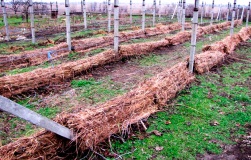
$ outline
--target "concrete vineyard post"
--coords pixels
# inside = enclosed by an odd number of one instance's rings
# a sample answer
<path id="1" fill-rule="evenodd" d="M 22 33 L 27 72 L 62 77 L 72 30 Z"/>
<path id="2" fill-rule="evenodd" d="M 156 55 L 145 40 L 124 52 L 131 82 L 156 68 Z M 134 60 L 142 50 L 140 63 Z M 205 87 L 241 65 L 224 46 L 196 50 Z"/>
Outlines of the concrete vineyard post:
<path id="1" fill-rule="evenodd" d="M 227 10 L 226 21 L 228 21 L 229 13 L 230 5 L 228 1 L 228 9 Z"/>
<path id="2" fill-rule="evenodd" d="M 159 21 L 161 17 L 161 0 L 159 0 L 159 12 L 158 10 L 159 14 Z"/>
<path id="3" fill-rule="evenodd" d="M 198 16 L 199 4 L 199 0 L 195 0 L 195 4 L 193 14 L 192 30 L 191 44 L 190 51 L 189 66 L 189 70 L 192 74 L 193 73 L 194 61 L 194 57 L 196 49 L 196 38 L 198 23 Z"/>
<path id="4" fill-rule="evenodd" d="M 8 27 L 7 15 L 6 11 L 5 4 L 4 0 L 1 0 L 1 5 L 3 13 L 4 24 L 5 26 L 6 36 L 6 40 L 9 41 L 10 39 Z"/>
<path id="5" fill-rule="evenodd" d="M 242 8 L 241 19 L 242 24 L 243 22 L 244 10 L 244 5 Z"/>
<path id="6" fill-rule="evenodd" d="M 178 10 L 177 11 L 177 15 L 178 23 L 181 23 L 180 18 L 180 13 L 181 5 L 181 1 L 179 1 Z"/>
<path id="7" fill-rule="evenodd" d="M 239 15 L 240 5 L 238 5 L 237 10 L 237 15 L 236 19 L 238 20 L 239 19 Z"/>
<path id="8" fill-rule="evenodd" d="M 186 11 L 185 13 L 186 9 L 186 2 L 187 1 L 183 0 L 183 4 L 182 17 L 182 31 L 186 30 L 185 29 L 185 17 Z"/>
<path id="9" fill-rule="evenodd" d="M 116 53 L 117 54 L 118 54 L 119 44 L 119 0 L 114 0 L 114 49 Z"/>
<path id="10" fill-rule="evenodd" d="M 130 0 L 130 24 L 134 23 L 133 22 L 132 13 L 132 0 Z"/>
<path id="11" fill-rule="evenodd" d="M 156 0 L 154 0 L 153 3 L 153 28 L 155 26 L 156 12 Z"/>
<path id="12" fill-rule="evenodd" d="M 58 2 L 56 0 L 56 12 L 59 12 L 58 11 Z M 58 14 L 59 13 L 57 13 L 57 14 Z"/>
<path id="13" fill-rule="evenodd" d="M 83 12 L 84 24 L 84 28 L 87 29 L 87 22 L 86 9 L 86 2 L 87 1 L 83 0 Z"/>
<path id="14" fill-rule="evenodd" d="M 216 16 L 216 21 L 219 21 L 220 19 L 221 6 L 220 4 L 220 7 L 218 11 L 217 18 Z"/>
<path id="15" fill-rule="evenodd" d="M 33 45 L 35 42 L 35 32 L 34 21 L 34 17 L 33 4 L 32 0 L 29 0 L 29 4 L 30 14 L 31 27 L 32 41 Z"/>
<path id="16" fill-rule="evenodd" d="M 202 1 L 201 14 L 201 24 L 203 24 L 203 17 L 204 7 L 204 3 Z"/>
<path id="17" fill-rule="evenodd" d="M 23 119 L 32 123 L 36 125 L 44 128 L 59 135 L 68 139 L 73 140 L 74 136 L 71 130 L 49 119 L 45 117 L 44 117 L 37 113 L 10 100 L 4 97 L 0 96 L 0 109 L 4 111 L 12 114 Z"/>
<path id="18" fill-rule="evenodd" d="M 249 3 L 247 11 L 246 22 L 246 27 L 248 27 L 249 20 L 250 8 L 250 1 Z"/>
<path id="19" fill-rule="evenodd" d="M 145 0 L 143 0 L 142 7 L 142 30 L 145 30 L 145 16 L 146 12 L 145 5 Z"/>
<path id="20" fill-rule="evenodd" d="M 111 2 L 110 1 L 112 0 L 108 0 L 108 31 L 110 34 L 111 30 Z"/>
<path id="21" fill-rule="evenodd" d="M 67 40 L 68 50 L 71 51 L 71 33 L 70 18 L 70 9 L 69 0 L 65 0 L 66 17 L 66 36 Z"/>
<path id="22" fill-rule="evenodd" d="M 235 14 L 236 4 L 236 0 L 234 0 L 234 2 L 232 14 L 232 18 L 230 32 L 230 36 L 232 36 L 234 32 L 234 26 Z"/>
<path id="23" fill-rule="evenodd" d="M 173 14 L 171 18 L 172 19 L 173 19 L 177 10 L 178 6 L 178 4 L 176 4 Z"/>
<path id="24" fill-rule="evenodd" d="M 214 11 L 214 0 L 213 0 L 212 5 L 211 18 L 210 25 L 214 24 L 213 23 L 213 19 Z"/>

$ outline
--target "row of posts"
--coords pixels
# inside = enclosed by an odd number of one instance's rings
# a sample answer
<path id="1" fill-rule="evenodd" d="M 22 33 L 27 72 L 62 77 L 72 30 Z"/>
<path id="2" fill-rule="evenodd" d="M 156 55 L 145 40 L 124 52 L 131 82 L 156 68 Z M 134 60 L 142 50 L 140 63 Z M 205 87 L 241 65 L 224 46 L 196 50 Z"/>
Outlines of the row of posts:
<path id="1" fill-rule="evenodd" d="M 190 62 L 189 69 L 192 71 L 193 66 L 191 62 L 195 61 L 194 60 L 194 56 L 196 43 L 196 33 L 198 21 L 199 0 L 195 0 L 194 14 L 193 17 L 192 28 L 191 51 Z M 119 45 L 119 0 L 114 0 L 114 50 L 118 53 Z M 65 0 L 66 23 L 66 33 L 68 48 L 70 52 L 72 50 L 71 41 L 70 11 L 70 7 L 69 0 Z M 179 3 L 177 14 L 178 21 L 182 24 L 182 31 L 186 30 L 185 29 L 185 16 L 186 2 L 186 0 L 179 1 Z M 32 39 L 32 43 L 35 43 L 35 36 L 34 17 L 33 4 L 32 0 L 30 0 L 29 3 L 30 14 L 31 26 Z M 3 12 L 3 17 L 6 30 L 6 39 L 9 40 L 9 35 L 6 9 L 5 5 L 4 0 L 1 0 L 1 5 Z M 81 9 L 83 13 L 84 25 L 85 29 L 87 29 L 86 5 L 85 0 L 81 0 Z M 236 0 L 234 0 L 231 25 L 230 30 L 230 35 L 234 34 L 234 23 L 236 7 Z M 108 32 L 112 31 L 111 30 L 111 0 L 108 0 Z M 142 30 L 146 29 L 145 28 L 145 19 L 146 13 L 145 0 L 143 0 L 142 7 Z M 155 25 L 156 7 L 156 0 L 153 0 L 153 26 Z M 247 12 L 246 27 L 248 26 L 249 15 L 250 11 L 250 1 L 249 3 Z M 211 19 L 210 23 L 212 26 L 213 20 L 214 0 L 213 0 L 212 5 Z M 130 0 L 130 23 L 132 23 L 132 0 Z M 204 5 L 202 2 L 201 21 L 202 22 L 203 15 Z M 229 2 L 228 4 L 227 21 L 231 6 Z M 243 7 L 241 19 L 243 19 L 244 7 Z M 175 14 L 177 7 L 177 5 L 173 13 Z M 159 17 L 161 17 L 160 10 L 159 12 Z M 161 7 L 161 0 L 160 0 L 159 4 Z M 218 13 L 217 19 L 220 17 Z M 239 12 L 237 9 L 237 15 L 239 15 L 238 12 Z"/>

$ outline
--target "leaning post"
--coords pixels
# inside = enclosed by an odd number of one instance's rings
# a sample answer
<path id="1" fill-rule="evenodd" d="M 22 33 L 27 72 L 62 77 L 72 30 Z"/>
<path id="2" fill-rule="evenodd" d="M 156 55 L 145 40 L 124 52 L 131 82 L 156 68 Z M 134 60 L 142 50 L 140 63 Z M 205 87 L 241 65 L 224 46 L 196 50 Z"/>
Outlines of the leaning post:
<path id="1" fill-rule="evenodd" d="M 66 17 L 66 36 L 67 40 L 68 50 L 71 51 L 71 31 L 70 26 L 71 28 L 70 23 L 70 9 L 69 0 L 65 0 Z"/>
<path id="2" fill-rule="evenodd" d="M 111 0 L 108 0 L 108 31 L 110 34 L 111 30 Z"/>
<path id="3" fill-rule="evenodd" d="M 189 70 L 192 74 L 193 72 L 194 63 L 194 59 L 196 48 L 196 38 L 198 23 L 198 18 L 199 4 L 199 0 L 195 0 L 195 3 L 193 15 L 192 30 L 191 44 L 190 51 L 189 67 Z"/>
<path id="4" fill-rule="evenodd" d="M 145 5 L 145 0 L 143 0 L 142 7 L 142 30 L 145 30 L 145 16 L 146 12 Z"/>
<path id="5" fill-rule="evenodd" d="M 1 0 L 1 5 L 3 13 L 4 24 L 5 26 L 6 36 L 6 40 L 9 41 L 10 39 L 8 27 L 7 14 L 5 6 L 4 0 Z"/>
<path id="6" fill-rule="evenodd" d="M 235 14 L 236 4 L 236 0 L 234 0 L 234 2 L 232 14 L 232 18 L 230 32 L 230 36 L 232 36 L 234 32 L 234 26 Z"/>
<path id="7" fill-rule="evenodd" d="M 185 16 L 186 12 L 185 14 L 186 8 L 186 2 L 187 1 L 183 0 L 183 4 L 182 17 L 182 31 L 185 31 Z"/>
<path id="8" fill-rule="evenodd" d="M 153 3 L 153 28 L 155 26 L 156 12 L 156 0 L 154 0 Z"/>
<path id="9" fill-rule="evenodd" d="M 247 12 L 246 23 L 246 27 L 248 27 L 249 20 L 250 8 L 250 1 L 248 7 Z"/>
<path id="10" fill-rule="evenodd" d="M 214 24 L 213 23 L 213 19 L 214 9 L 214 0 L 213 0 L 212 5 L 211 18 L 210 25 Z"/>
<path id="11" fill-rule="evenodd" d="M 116 53 L 116 55 L 118 55 L 119 43 L 119 0 L 114 0 L 114 49 Z"/>
<path id="12" fill-rule="evenodd" d="M 132 0 L 130 0 L 130 24 L 134 23 L 133 22 L 132 13 Z"/>
<path id="13" fill-rule="evenodd" d="M 33 1 L 31 0 L 29 0 L 29 4 L 30 14 L 31 27 L 32 41 L 33 45 L 35 42 L 35 33 L 34 20 L 34 16 L 33 5 Z"/>

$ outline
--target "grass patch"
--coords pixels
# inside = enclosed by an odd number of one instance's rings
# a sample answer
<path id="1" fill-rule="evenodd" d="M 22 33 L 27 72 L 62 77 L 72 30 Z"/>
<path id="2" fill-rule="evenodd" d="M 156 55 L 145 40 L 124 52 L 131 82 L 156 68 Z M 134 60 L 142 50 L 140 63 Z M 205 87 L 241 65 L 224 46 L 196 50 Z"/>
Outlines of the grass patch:
<path id="1" fill-rule="evenodd" d="M 131 139 L 123 143 L 116 141 L 112 142 L 113 151 L 120 155 L 124 154 L 124 159 L 195 159 L 198 154 L 210 153 L 213 154 L 220 154 L 222 151 L 221 145 L 230 144 L 234 144 L 234 138 L 237 138 L 246 133 L 245 132 L 244 124 L 251 123 L 251 89 L 250 91 L 251 64 L 233 63 L 233 64 L 223 67 L 219 73 L 211 73 L 201 76 L 197 76 L 199 83 L 193 85 L 188 89 L 181 92 L 176 99 L 174 108 L 170 107 L 165 111 L 157 113 L 148 120 L 150 125 L 147 131 L 147 136 L 143 139 L 138 133 Z M 153 130 L 157 130 L 162 133 L 162 136 L 157 136 L 151 133 Z M 164 150 L 158 151 L 154 150 L 156 146 L 162 146 Z M 213 126 L 210 124 L 217 121 L 219 125 Z M 239 49 L 238 53 L 241 54 L 243 50 Z M 171 122 L 171 124 L 166 124 L 167 120 Z M 133 151 L 131 154 L 126 154 L 131 151 Z"/>
<path id="2" fill-rule="evenodd" d="M 87 102 L 92 104 L 100 102 L 104 102 L 116 96 L 125 92 L 120 86 L 121 85 L 117 84 L 108 78 L 105 79 L 97 81 L 93 79 L 83 80 L 73 80 L 71 83 L 72 87 L 78 89 L 78 93 L 80 97 L 80 98 L 84 98 Z"/>

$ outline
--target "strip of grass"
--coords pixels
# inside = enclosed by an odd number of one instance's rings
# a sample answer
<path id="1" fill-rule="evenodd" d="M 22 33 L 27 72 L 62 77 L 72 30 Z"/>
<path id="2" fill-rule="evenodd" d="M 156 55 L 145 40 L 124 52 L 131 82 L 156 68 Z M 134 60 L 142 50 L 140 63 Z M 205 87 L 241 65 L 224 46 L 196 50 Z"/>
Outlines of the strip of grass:
<path id="1" fill-rule="evenodd" d="M 234 139 L 239 137 L 245 133 L 244 125 L 251 122 L 251 92 L 250 88 L 251 64 L 236 63 L 220 68 L 219 73 L 210 73 L 197 77 L 198 82 L 193 84 L 190 88 L 181 92 L 178 96 L 174 103 L 174 107 L 167 107 L 166 111 L 160 112 L 150 118 L 149 121 L 150 126 L 147 131 L 147 136 L 143 139 L 138 132 L 135 137 L 123 143 L 116 141 L 112 142 L 113 151 L 121 155 L 133 151 L 132 153 L 125 155 L 124 159 L 195 159 L 198 154 L 210 153 L 213 154 L 220 154 L 222 151 L 221 145 L 231 144 L 235 143 Z M 250 55 L 251 51 L 250 49 L 244 48 L 237 51 L 241 55 L 244 51 L 246 55 Z M 157 130 L 163 134 L 159 136 L 152 134 L 152 130 Z M 156 146 L 160 146 L 164 148 L 159 151 L 156 150 Z M 220 124 L 213 126 L 215 122 Z"/>
<path id="2" fill-rule="evenodd" d="M 71 83 L 72 87 L 77 89 L 78 90 L 78 94 L 80 98 L 84 98 L 85 101 L 91 104 L 94 104 L 100 102 L 104 102 L 116 96 L 125 92 L 126 91 L 122 89 L 120 85 L 114 82 L 108 78 L 102 79 L 104 80 L 99 80 L 97 81 L 91 78 L 92 79 L 84 80 L 73 80 Z"/>

